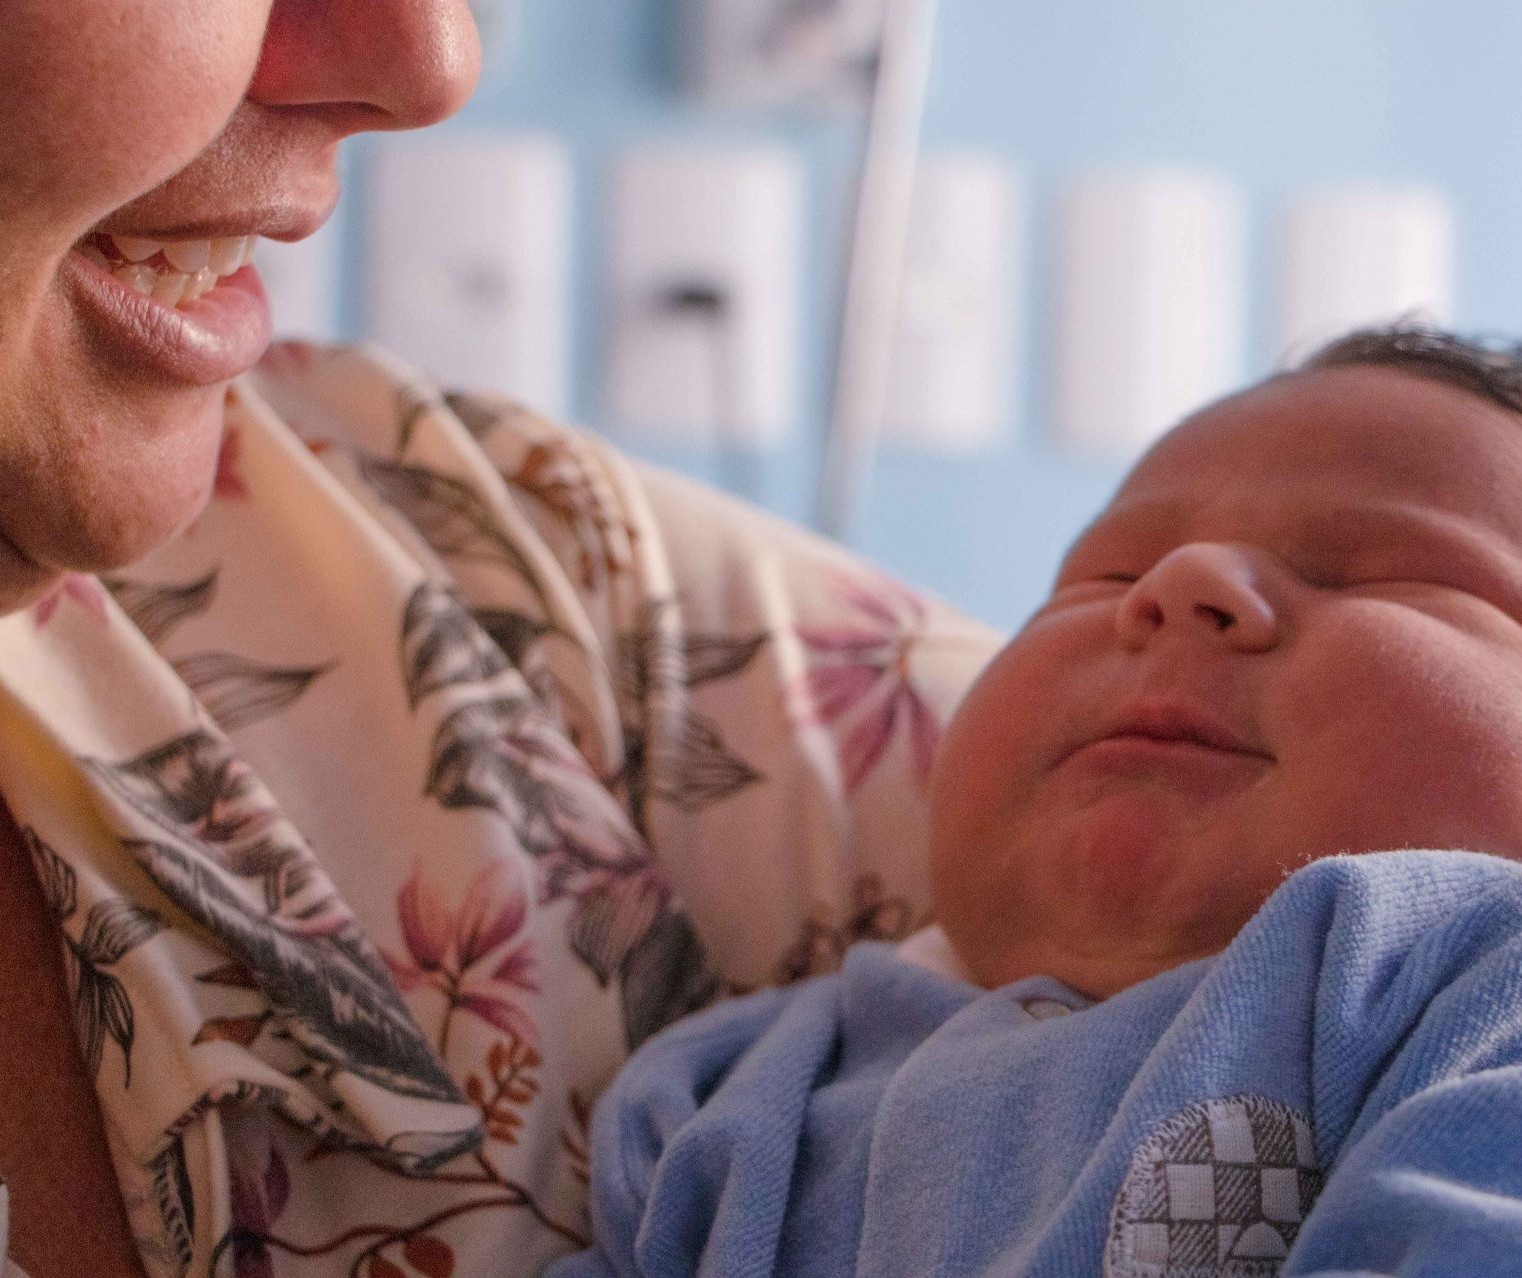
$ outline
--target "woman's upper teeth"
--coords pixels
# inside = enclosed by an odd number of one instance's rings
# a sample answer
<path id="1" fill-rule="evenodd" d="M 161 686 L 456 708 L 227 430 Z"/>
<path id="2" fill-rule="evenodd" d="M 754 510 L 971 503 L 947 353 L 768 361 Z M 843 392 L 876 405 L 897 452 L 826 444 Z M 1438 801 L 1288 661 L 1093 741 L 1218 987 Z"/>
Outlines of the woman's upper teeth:
<path id="1" fill-rule="evenodd" d="M 191 275 L 208 267 L 219 275 L 232 274 L 246 261 L 257 238 L 252 236 L 166 242 L 112 234 L 110 238 L 123 258 L 132 263 L 144 262 L 162 252 L 172 267 Z"/>
<path id="2" fill-rule="evenodd" d="M 195 240 L 163 241 L 108 233 L 86 248 L 86 255 L 130 287 L 173 306 L 192 301 L 214 288 L 221 277 L 235 273 L 251 259 L 258 236 L 245 236 Z M 151 264 L 161 256 L 164 265 Z"/>

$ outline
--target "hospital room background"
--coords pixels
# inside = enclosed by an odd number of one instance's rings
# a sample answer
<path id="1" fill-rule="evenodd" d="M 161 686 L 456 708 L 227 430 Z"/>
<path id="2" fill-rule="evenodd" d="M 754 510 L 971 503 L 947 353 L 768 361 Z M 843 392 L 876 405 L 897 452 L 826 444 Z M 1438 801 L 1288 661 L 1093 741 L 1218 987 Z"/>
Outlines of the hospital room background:
<path id="1" fill-rule="evenodd" d="M 488 45 L 481 90 L 461 117 L 421 138 L 371 138 L 351 155 L 348 193 L 329 227 L 303 246 L 273 246 L 263 266 L 282 331 L 346 340 L 379 339 L 451 385 L 493 390 L 603 434 L 634 455 L 722 485 L 786 518 L 815 526 L 990 623 L 1013 629 L 1041 600 L 1061 550 L 1106 499 L 1128 461 L 1177 416 L 1354 324 L 1421 315 L 1469 331 L 1522 332 L 1521 6 L 1510 0 L 1250 0 L 478 0 Z"/>

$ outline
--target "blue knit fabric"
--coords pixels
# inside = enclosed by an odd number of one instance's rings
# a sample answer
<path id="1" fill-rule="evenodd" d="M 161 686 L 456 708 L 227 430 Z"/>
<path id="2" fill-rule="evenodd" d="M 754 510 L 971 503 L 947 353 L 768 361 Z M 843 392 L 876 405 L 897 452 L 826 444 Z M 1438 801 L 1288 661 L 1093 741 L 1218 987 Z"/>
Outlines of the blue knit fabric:
<path id="1" fill-rule="evenodd" d="M 737 1000 L 675 1026 L 637 1052 L 598 1107 L 593 1134 L 594 1249 L 552 1267 L 552 1278 L 802 1275 L 1201 1278 L 1522 1275 L 1522 866 L 1474 853 L 1399 852 L 1319 860 L 1288 879 L 1223 954 L 1171 970 L 1093 1006 L 1043 977 L 987 992 L 905 963 L 886 945 L 857 946 L 838 975 Z M 1079 1009 L 1051 1017 L 1055 1001 Z"/>

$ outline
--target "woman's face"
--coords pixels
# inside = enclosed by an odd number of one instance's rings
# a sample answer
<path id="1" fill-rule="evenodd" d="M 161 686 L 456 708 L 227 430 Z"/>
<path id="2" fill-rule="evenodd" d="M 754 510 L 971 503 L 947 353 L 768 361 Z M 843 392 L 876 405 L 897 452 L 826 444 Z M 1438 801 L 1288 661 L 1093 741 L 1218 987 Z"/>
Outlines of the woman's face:
<path id="1" fill-rule="evenodd" d="M 214 473 L 226 383 L 257 361 L 269 339 L 269 311 L 253 269 L 238 266 L 251 235 L 292 241 L 316 231 L 337 200 L 336 144 L 352 132 L 429 125 L 459 108 L 475 84 L 480 54 L 465 0 L 36 0 L 3 0 L 0 84 L 0 613 L 23 605 L 65 570 L 101 570 L 129 562 L 176 532 L 200 510 Z"/>

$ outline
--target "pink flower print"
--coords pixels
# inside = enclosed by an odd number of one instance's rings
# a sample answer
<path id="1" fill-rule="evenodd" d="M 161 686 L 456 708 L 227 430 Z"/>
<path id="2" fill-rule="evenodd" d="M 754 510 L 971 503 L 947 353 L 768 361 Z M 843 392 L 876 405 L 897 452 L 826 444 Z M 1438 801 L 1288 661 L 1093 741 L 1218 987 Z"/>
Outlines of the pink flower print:
<path id="1" fill-rule="evenodd" d="M 497 859 L 476 874 L 460 895 L 460 903 L 452 909 L 417 868 L 398 894 L 398 914 L 407 956 L 386 955 L 394 977 L 404 991 L 428 986 L 442 992 L 448 1004 L 439 1045 L 440 1055 L 446 1052 L 451 1019 L 458 1009 L 468 1012 L 531 1046 L 537 1046 L 537 1030 L 532 1019 L 513 996 L 515 992 L 536 993 L 532 940 L 526 929 L 529 900 L 520 869 L 514 862 Z"/>
<path id="2" fill-rule="evenodd" d="M 106 609 L 104 589 L 96 578 L 83 574 L 70 573 L 64 575 L 33 607 L 33 615 L 36 627 L 40 629 L 48 625 L 63 602 L 71 600 L 86 610 L 102 625 L 107 624 L 108 616 Z"/>
<path id="3" fill-rule="evenodd" d="M 229 1160 L 229 1193 L 233 1228 L 230 1238 L 235 1278 L 275 1278 L 273 1259 L 266 1244 L 270 1229 L 283 1211 L 289 1198 L 290 1178 L 285 1163 L 273 1148 L 269 1148 L 267 1159 L 259 1158 Z M 261 1156 L 266 1150 L 260 1147 L 254 1153 Z"/>
<path id="4" fill-rule="evenodd" d="M 801 721 L 843 729 L 837 747 L 848 793 L 858 789 L 882 757 L 900 722 L 906 722 L 914 769 L 922 784 L 927 780 L 942 730 L 929 706 L 913 686 L 910 676 L 910 656 L 923 631 L 928 609 L 918 596 L 887 578 L 860 579 L 839 575 L 836 579 L 836 596 L 856 614 L 854 619 L 831 626 L 798 626 L 796 632 L 813 658 L 813 666 L 792 692 Z"/>
<path id="5" fill-rule="evenodd" d="M 242 455 L 241 428 L 235 423 L 230 422 L 225 426 L 213 487 L 214 495 L 219 498 L 245 500 L 249 497 L 249 490 L 240 470 Z"/>
<path id="6" fill-rule="evenodd" d="M 314 343 L 303 340 L 286 340 L 271 344 L 257 367 L 268 373 L 305 372 L 313 366 L 319 347 Z"/>

